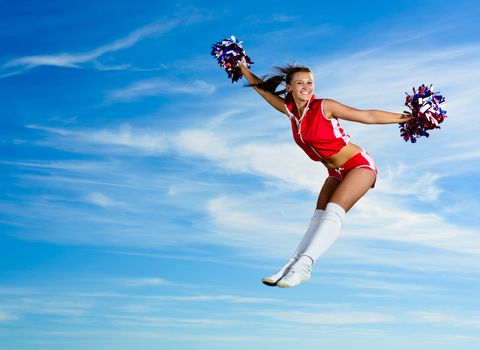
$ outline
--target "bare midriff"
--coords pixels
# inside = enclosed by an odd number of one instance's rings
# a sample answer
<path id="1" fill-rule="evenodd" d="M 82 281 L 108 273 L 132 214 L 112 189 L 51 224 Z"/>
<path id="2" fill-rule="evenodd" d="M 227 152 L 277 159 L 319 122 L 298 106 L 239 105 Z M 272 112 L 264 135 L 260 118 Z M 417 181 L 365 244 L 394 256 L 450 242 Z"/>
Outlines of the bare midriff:
<path id="1" fill-rule="evenodd" d="M 335 154 L 327 159 L 320 161 L 329 169 L 333 169 L 339 167 L 352 157 L 364 150 L 362 148 L 352 143 L 348 143 L 347 145 L 343 147 L 340 151 Z"/>

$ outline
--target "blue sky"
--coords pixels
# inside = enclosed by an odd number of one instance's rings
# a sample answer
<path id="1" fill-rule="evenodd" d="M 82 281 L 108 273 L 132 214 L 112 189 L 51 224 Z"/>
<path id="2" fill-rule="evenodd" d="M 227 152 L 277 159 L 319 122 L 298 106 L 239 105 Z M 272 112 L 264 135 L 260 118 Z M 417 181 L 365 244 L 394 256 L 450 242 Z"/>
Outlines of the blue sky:
<path id="1" fill-rule="evenodd" d="M 0 349 L 242 349 L 289 348 L 352 349 L 476 349 L 480 344 L 480 303 L 477 295 L 480 285 L 479 152 L 476 141 L 480 131 L 477 121 L 480 71 L 479 6 L 475 1 L 292 2 L 136 1 L 79 2 L 67 1 L 0 1 L 0 95 L 1 103 L 0 138 Z M 261 99 L 241 83 L 232 85 L 210 54 L 211 43 L 232 35 L 243 41 L 257 75 L 269 74 L 274 66 L 294 62 L 310 66 L 314 70 L 317 96 L 333 98 L 354 107 L 403 111 L 404 92 L 422 83 L 431 83 L 447 97 L 448 118 L 440 129 L 413 145 L 402 142 L 397 125 L 342 124 L 354 141 L 373 154 L 381 171 L 376 186 L 348 214 L 339 240 L 317 264 L 311 282 L 289 290 L 262 286 L 260 279 L 280 266 L 297 245 L 312 214 L 319 189 L 327 174 L 321 165 L 310 161 L 292 141 L 288 120 L 263 103 Z"/>

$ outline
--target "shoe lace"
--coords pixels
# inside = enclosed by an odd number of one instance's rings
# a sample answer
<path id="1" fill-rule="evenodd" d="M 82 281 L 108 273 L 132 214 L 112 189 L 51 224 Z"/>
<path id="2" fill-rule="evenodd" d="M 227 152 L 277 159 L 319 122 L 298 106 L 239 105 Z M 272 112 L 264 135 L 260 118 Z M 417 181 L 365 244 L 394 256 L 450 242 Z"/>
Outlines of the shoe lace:
<path id="1" fill-rule="evenodd" d="M 290 277 L 295 274 L 298 273 L 306 275 L 310 273 L 312 269 L 312 264 L 299 264 L 297 263 L 292 266 L 286 275 Z"/>

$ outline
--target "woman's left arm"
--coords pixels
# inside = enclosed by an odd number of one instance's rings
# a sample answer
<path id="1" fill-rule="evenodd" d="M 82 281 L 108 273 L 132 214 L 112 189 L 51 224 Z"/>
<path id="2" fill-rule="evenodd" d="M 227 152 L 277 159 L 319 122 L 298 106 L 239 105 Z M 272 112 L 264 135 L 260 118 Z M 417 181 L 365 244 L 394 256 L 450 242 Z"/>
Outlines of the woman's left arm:
<path id="1" fill-rule="evenodd" d="M 334 117 L 345 120 L 358 122 L 366 124 L 380 124 L 403 123 L 411 119 L 411 115 L 404 113 L 395 113 L 379 110 L 360 110 L 347 106 L 336 101 L 335 100 L 325 99 L 323 103 L 323 110 L 326 118 L 330 118 Z"/>

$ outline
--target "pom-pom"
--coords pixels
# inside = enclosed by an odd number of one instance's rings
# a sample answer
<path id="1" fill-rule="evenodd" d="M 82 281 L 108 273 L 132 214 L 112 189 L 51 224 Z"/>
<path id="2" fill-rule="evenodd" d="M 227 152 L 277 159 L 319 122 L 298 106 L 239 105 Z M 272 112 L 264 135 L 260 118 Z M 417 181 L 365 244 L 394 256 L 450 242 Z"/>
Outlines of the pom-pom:
<path id="1" fill-rule="evenodd" d="M 232 83 L 234 83 L 240 79 L 243 75 L 240 68 L 238 66 L 239 61 L 243 59 L 246 66 L 248 69 L 253 63 L 251 60 L 246 54 L 245 50 L 243 49 L 242 42 L 237 40 L 234 36 L 230 37 L 218 42 L 213 44 L 212 49 L 211 55 L 216 57 L 218 64 L 224 68 L 227 72 L 228 78 L 232 79 Z"/>
<path id="2" fill-rule="evenodd" d="M 432 85 L 428 86 L 422 84 L 416 91 L 413 87 L 413 96 L 407 93 L 405 104 L 410 110 L 412 117 L 409 121 L 400 124 L 400 134 L 407 143 L 409 139 L 413 144 L 421 136 L 429 136 L 428 130 L 440 129 L 439 125 L 447 117 L 446 112 L 443 108 L 445 105 L 445 98 L 434 91 Z"/>

